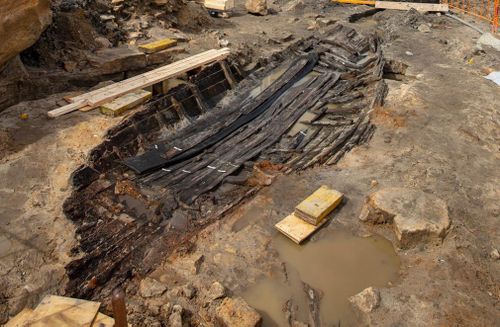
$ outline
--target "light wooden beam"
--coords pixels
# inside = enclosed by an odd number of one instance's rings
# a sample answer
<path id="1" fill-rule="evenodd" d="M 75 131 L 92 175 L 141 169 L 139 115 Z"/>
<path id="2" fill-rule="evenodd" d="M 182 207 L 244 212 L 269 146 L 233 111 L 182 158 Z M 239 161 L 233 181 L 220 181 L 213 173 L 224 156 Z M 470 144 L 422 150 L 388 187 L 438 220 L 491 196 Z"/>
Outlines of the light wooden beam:
<path id="1" fill-rule="evenodd" d="M 123 95 L 136 90 L 141 89 L 177 76 L 193 69 L 225 59 L 230 53 L 229 48 L 225 48 L 216 50 L 212 49 L 159 68 L 113 84 L 91 92 L 80 95 L 69 100 L 73 103 L 47 112 L 49 117 L 57 117 L 77 110 L 84 107 L 91 109 L 95 108 L 103 104 L 111 101 Z"/>

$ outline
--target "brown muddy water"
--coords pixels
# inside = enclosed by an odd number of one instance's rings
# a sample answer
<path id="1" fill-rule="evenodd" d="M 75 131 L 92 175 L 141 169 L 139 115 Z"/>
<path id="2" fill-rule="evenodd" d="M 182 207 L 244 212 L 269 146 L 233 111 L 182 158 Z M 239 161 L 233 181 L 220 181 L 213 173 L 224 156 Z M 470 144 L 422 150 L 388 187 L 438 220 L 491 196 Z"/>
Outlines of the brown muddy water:
<path id="1" fill-rule="evenodd" d="M 322 293 L 320 304 L 321 326 L 356 326 L 356 319 L 348 301 L 349 297 L 356 294 L 369 286 L 380 287 L 387 287 L 389 282 L 397 280 L 400 262 L 391 243 L 380 236 L 356 237 L 345 231 L 333 231 L 322 239 L 314 242 L 308 242 L 299 246 L 280 234 L 274 237 L 272 245 L 278 253 L 286 268 L 286 278 L 281 274 L 276 274 L 261 280 L 243 293 L 243 298 L 263 315 L 263 327 L 288 326 L 284 310 L 287 300 L 292 299 L 293 305 L 297 308 L 296 319 L 305 322 L 309 322 L 308 299 L 302 283 L 306 283 Z"/>

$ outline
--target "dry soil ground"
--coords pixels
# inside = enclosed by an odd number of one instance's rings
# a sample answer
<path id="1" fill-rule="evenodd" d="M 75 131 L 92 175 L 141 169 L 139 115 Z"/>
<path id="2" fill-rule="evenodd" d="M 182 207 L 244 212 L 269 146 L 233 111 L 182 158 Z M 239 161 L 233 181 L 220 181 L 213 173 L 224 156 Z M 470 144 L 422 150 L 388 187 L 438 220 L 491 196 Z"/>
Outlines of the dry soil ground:
<path id="1" fill-rule="evenodd" d="M 476 32 L 443 16 L 426 16 L 414 26 L 405 20 L 405 14 L 384 12 L 351 24 L 366 32 L 379 31 L 386 41 L 384 48 L 385 57 L 405 62 L 409 67 L 402 81 L 388 80 L 389 92 L 385 106 L 376 111 L 373 118 L 378 128 L 369 144 L 354 149 L 335 166 L 310 170 L 299 175 L 281 176 L 269 187 L 234 213 L 208 228 L 193 240 L 195 254 L 175 254 L 151 275 L 156 278 L 169 271 L 178 285 L 190 283 L 201 289 L 216 281 L 223 283 L 233 295 L 241 295 L 258 280 L 271 274 L 281 261 L 272 226 L 308 194 L 321 184 L 330 184 L 345 194 L 347 200 L 329 224 L 313 237 L 306 247 L 340 229 L 358 235 L 379 234 L 394 242 L 391 229 L 365 225 L 357 219 L 365 197 L 375 190 L 391 186 L 422 190 L 446 201 L 453 225 L 441 246 L 424 245 L 410 250 L 394 249 L 400 260 L 399 278 L 380 288 L 381 306 L 360 319 L 375 326 L 493 326 L 500 324 L 500 263 L 494 249 L 500 249 L 498 222 L 500 213 L 499 122 L 500 88 L 482 77 L 484 67 L 499 69 L 499 53 L 487 48 L 486 53 L 475 51 Z M 65 275 L 64 266 L 69 260 L 69 251 L 75 242 L 73 225 L 62 214 L 61 204 L 70 191 L 68 176 L 84 160 L 88 150 L 99 143 L 107 128 L 121 120 L 101 116 L 97 113 L 77 113 L 54 120 L 45 119 L 45 114 L 63 95 L 54 95 L 42 100 L 22 103 L 1 112 L 2 144 L 0 166 L 0 323 L 23 307 L 36 304 L 44 294 L 60 292 L 64 289 Z M 231 47 L 245 50 L 248 62 L 254 62 L 287 45 L 289 33 L 295 38 L 322 31 L 307 29 L 320 11 L 327 19 L 343 21 L 351 14 L 366 9 L 361 7 L 308 6 L 303 11 L 282 13 L 261 17 L 243 14 L 241 9 L 220 28 Z M 185 272 L 196 254 L 206 257 L 199 273 Z M 416 29 L 422 21 L 432 23 L 430 32 L 424 33 Z M 130 285 L 132 306 L 142 299 L 134 294 L 137 280 Z M 198 44 L 201 48 L 209 34 L 198 35 Z M 20 113 L 29 113 L 28 121 L 18 119 Z M 151 313 L 151 324 L 160 320 Z M 191 302 L 187 299 L 183 304 L 188 309 Z"/>

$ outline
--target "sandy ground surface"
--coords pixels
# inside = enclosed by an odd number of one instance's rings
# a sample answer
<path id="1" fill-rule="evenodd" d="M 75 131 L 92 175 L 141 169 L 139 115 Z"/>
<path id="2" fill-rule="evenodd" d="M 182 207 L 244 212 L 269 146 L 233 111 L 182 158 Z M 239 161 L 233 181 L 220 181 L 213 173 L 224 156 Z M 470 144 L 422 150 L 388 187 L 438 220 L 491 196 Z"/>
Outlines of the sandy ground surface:
<path id="1" fill-rule="evenodd" d="M 474 51 L 477 33 L 444 17 L 432 16 L 432 28 L 428 34 L 403 24 L 395 30 L 387 26 L 388 22 L 367 18 L 351 25 L 368 32 L 382 26 L 387 38 L 384 48 L 386 57 L 406 62 L 410 66 L 403 81 L 388 80 L 389 92 L 385 107 L 376 111 L 373 118 L 378 128 L 369 144 L 356 148 L 333 167 L 310 170 L 299 175 L 281 176 L 269 187 L 228 217 L 210 226 L 193 240 L 191 250 L 177 252 L 152 274 L 155 279 L 167 274 L 169 290 L 191 283 L 199 290 L 208 288 L 213 281 L 220 281 L 234 297 L 242 294 L 258 280 L 273 274 L 282 262 L 273 225 L 314 189 L 323 184 L 330 184 L 345 194 L 347 199 L 332 221 L 312 238 L 311 243 L 317 242 L 339 229 L 358 235 L 380 234 L 394 243 L 394 234 L 389 228 L 365 225 L 357 219 L 365 197 L 376 189 L 393 186 L 422 190 L 446 201 L 453 226 L 441 246 L 424 245 L 410 250 L 394 249 L 401 262 L 398 278 L 387 285 L 377 285 L 381 294 L 380 308 L 367 315 L 362 315 L 359 322 L 382 326 L 495 326 L 500 320 L 500 261 L 490 252 L 500 248 L 498 221 L 500 212 L 499 133 L 499 87 L 482 77 L 484 67 L 498 68 L 498 53 L 488 49 L 485 54 Z M 42 100 L 22 103 L 1 112 L 2 143 L 0 166 L 0 322 L 23 307 L 35 305 L 44 294 L 62 292 L 65 279 L 64 265 L 70 260 L 70 249 L 75 242 L 73 225 L 62 215 L 62 203 L 70 191 L 68 179 L 72 171 L 85 160 L 88 150 L 99 143 L 107 128 L 121 121 L 92 113 L 77 113 L 55 120 L 45 119 L 45 112 L 64 96 L 59 93 Z M 254 62 L 287 45 L 287 41 L 278 41 L 292 33 L 294 40 L 317 31 L 306 29 L 315 18 L 306 11 L 297 13 L 284 13 L 262 17 L 239 14 L 226 21 L 221 29 L 230 46 L 245 52 L 248 62 Z M 135 293 L 139 281 L 132 281 L 128 287 L 131 304 L 137 317 L 147 314 L 153 323 L 160 320 Z M 342 20 L 362 7 L 327 7 L 323 15 L 331 20 Z M 196 274 L 190 269 L 194 257 L 204 255 L 204 263 Z M 196 308 L 198 302 L 178 296 L 184 308 Z M 214 40 L 200 35 L 197 47 Z M 19 120 L 19 114 L 29 113 L 28 120 Z M 201 314 L 195 321 L 203 321 Z"/>

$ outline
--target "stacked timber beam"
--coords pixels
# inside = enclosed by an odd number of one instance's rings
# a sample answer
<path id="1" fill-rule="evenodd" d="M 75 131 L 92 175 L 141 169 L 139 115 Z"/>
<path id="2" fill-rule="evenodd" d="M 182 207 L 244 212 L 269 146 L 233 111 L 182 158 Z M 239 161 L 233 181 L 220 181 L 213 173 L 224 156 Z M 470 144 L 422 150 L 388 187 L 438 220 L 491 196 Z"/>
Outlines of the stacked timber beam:
<path id="1" fill-rule="evenodd" d="M 53 118 L 81 109 L 90 110 L 126 94 L 158 83 L 177 76 L 186 72 L 223 59 L 229 55 L 230 51 L 227 47 L 219 50 L 209 50 L 148 72 L 133 77 L 97 90 L 69 99 L 71 103 L 65 106 L 49 111 L 48 116 Z"/>

